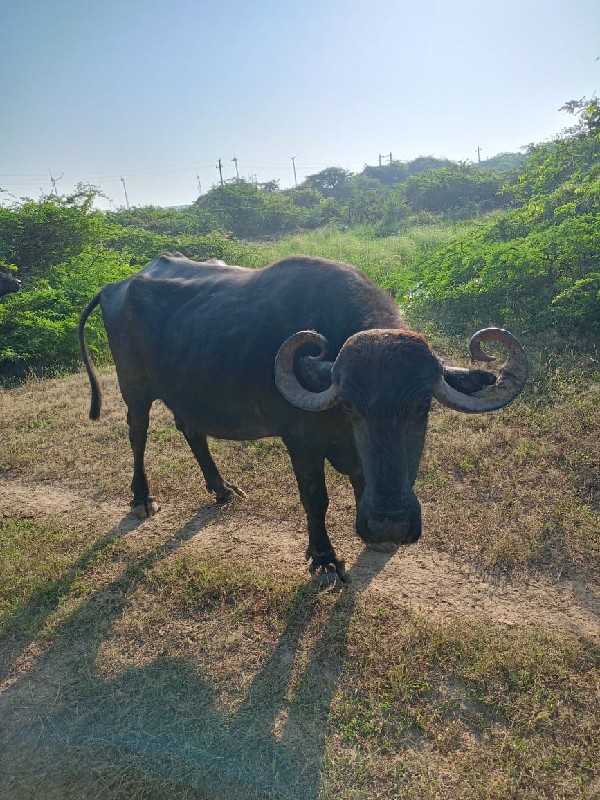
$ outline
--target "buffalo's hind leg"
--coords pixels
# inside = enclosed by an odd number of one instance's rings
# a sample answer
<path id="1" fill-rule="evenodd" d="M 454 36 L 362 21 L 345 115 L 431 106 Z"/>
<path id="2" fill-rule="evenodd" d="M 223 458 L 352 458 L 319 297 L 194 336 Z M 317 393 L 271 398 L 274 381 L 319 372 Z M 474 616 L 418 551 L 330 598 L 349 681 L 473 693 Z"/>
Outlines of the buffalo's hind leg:
<path id="1" fill-rule="evenodd" d="M 192 451 L 203 473 L 208 491 L 215 493 L 217 503 L 225 503 L 237 496 L 242 498 L 246 497 L 245 493 L 235 485 L 223 479 L 210 453 L 206 436 L 202 434 L 188 432 L 182 423 L 176 419 L 175 423 L 177 428 L 182 432 Z"/>
<path id="2" fill-rule="evenodd" d="M 150 494 L 144 467 L 144 457 L 149 421 L 149 415 L 151 403 L 140 406 L 129 406 L 127 414 L 127 421 L 129 429 L 129 438 L 133 454 L 134 470 L 131 486 L 133 497 L 131 504 L 134 514 L 141 519 L 151 516 L 159 511 L 159 505 Z"/>
<path id="3" fill-rule="evenodd" d="M 307 451 L 305 443 L 293 444 L 286 442 L 299 488 L 301 501 L 307 516 L 309 544 L 306 553 L 306 558 L 311 560 L 309 570 L 313 573 L 322 570 L 329 571 L 332 567 L 342 582 L 349 582 L 349 577 L 343 560 L 337 558 L 326 529 L 325 518 L 329 501 L 326 487 L 324 469 L 324 456 L 318 453 Z"/>

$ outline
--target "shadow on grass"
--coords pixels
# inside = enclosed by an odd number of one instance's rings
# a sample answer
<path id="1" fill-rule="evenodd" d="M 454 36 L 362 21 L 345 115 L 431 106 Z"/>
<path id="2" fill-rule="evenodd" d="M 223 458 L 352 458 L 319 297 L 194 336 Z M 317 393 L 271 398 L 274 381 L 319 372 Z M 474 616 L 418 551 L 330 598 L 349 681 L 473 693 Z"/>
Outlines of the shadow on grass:
<path id="1" fill-rule="evenodd" d="M 308 800 L 319 797 L 330 709 L 347 657 L 347 637 L 357 598 L 356 589 L 364 589 L 385 564 L 389 556 L 364 550 L 351 573 L 357 576 L 352 589 L 342 589 L 300 675 L 294 669 L 301 643 L 318 614 L 317 587 L 311 582 L 296 591 L 284 629 L 265 663 L 255 676 L 239 708 L 233 714 L 218 708 L 218 691 L 186 661 L 162 657 L 147 666 L 129 669 L 108 681 L 97 667 L 96 656 L 112 625 L 123 614 L 129 591 L 146 571 L 173 552 L 214 518 L 217 508 L 203 510 L 172 537 L 126 569 L 119 578 L 90 597 L 61 625 L 47 650 L 0 695 L 0 779 L 0 797 L 93 798 L 200 798 L 207 800 L 226 798 L 302 798 Z M 62 582 L 72 579 L 115 537 L 136 526 L 125 518 L 74 565 Z M 51 607 L 37 622 L 38 631 L 51 611 Z"/>
<path id="2" fill-rule="evenodd" d="M 11 646 L 11 663 L 16 661 L 19 653 L 23 652 L 40 632 L 49 618 L 56 611 L 63 600 L 71 591 L 75 583 L 90 567 L 98 557 L 110 547 L 116 540 L 139 527 L 144 522 L 130 513 L 125 516 L 108 532 L 94 543 L 92 547 L 80 556 L 65 573 L 58 578 L 48 582 L 34 592 L 26 602 L 18 606 L 13 613 L 0 623 L 0 636 L 7 637 L 14 635 L 15 638 Z M 5 681 L 10 671 L 10 662 L 6 670 L 0 662 L 0 682 Z"/>

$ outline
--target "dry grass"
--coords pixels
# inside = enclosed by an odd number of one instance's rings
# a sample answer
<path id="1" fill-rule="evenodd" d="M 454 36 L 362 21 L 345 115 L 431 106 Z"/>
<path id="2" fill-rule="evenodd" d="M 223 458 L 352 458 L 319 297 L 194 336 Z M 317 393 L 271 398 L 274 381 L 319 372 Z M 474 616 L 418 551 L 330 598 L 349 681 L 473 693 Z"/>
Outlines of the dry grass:
<path id="1" fill-rule="evenodd" d="M 502 571 L 537 569 L 560 575 L 573 566 L 597 576 L 600 552 L 600 401 L 599 384 L 590 378 L 581 386 L 576 376 L 563 376 L 542 403 L 537 398 L 546 376 L 541 372 L 529 391 L 529 397 L 498 413 L 472 417 L 434 407 L 417 489 L 423 504 L 428 540 L 447 552 L 458 552 L 487 569 Z M 124 420 L 125 412 L 113 371 L 103 374 L 105 398 L 101 422 L 93 424 L 86 419 L 88 396 L 87 380 L 81 375 L 27 385 L 3 394 L 9 401 L 0 406 L 0 423 L 5 435 L 0 454 L 0 473 L 24 475 L 28 481 L 61 483 L 92 498 L 127 502 L 131 459 Z M 245 443 L 214 441 L 210 446 L 225 476 L 249 492 L 248 513 L 263 520 L 303 520 L 293 476 L 283 445 L 276 439 Z M 189 509 L 210 501 L 195 461 L 164 406 L 154 406 L 147 450 L 147 471 L 153 491 L 170 503 L 175 501 Z M 334 488 L 335 524 L 350 531 L 353 527 L 354 502 L 346 480 L 330 470 L 329 479 Z"/>
<path id="2" fill-rule="evenodd" d="M 501 624 L 474 611 L 450 615 L 440 607 L 425 617 L 399 596 L 370 593 L 387 559 L 374 560 L 352 537 L 354 501 L 345 480 L 330 472 L 332 537 L 359 577 L 350 589 L 322 588 L 308 579 L 302 560 L 304 524 L 291 469 L 279 442 L 215 443 L 213 451 L 226 476 L 249 492 L 248 501 L 217 510 L 206 492 L 194 461 L 163 408 L 154 409 L 148 452 L 148 475 L 165 508 L 142 526 L 127 514 L 130 457 L 122 406 L 111 371 L 102 374 L 106 406 L 99 424 L 87 421 L 87 380 L 79 375 L 0 392 L 0 487 L 20 486 L 24 508 L 0 506 L 1 571 L 0 600 L 0 798 L 206 798 L 408 799 L 594 798 L 600 791 L 595 772 L 599 742 L 600 654 L 593 638 L 551 625 L 551 614 L 528 627 Z M 427 525 L 420 557 L 426 570 L 434 548 L 485 574 L 511 574 L 516 608 L 526 595 L 519 590 L 536 574 L 551 584 L 564 574 L 577 575 L 589 615 L 598 623 L 598 396 L 590 379 L 581 384 L 563 374 L 541 395 L 533 384 L 525 400 L 496 415 L 472 418 L 435 410 L 419 485 Z"/>

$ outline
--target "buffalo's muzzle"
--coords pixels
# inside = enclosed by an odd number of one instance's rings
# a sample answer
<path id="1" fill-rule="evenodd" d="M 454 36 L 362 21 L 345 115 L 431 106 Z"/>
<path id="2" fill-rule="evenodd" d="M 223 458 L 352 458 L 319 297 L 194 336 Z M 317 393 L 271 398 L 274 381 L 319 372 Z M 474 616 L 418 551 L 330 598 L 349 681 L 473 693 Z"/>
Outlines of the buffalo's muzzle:
<path id="1" fill-rule="evenodd" d="M 366 503 L 359 502 L 357 510 L 356 527 L 359 537 L 368 544 L 377 544 L 390 543 L 398 545 L 404 545 L 414 543 L 420 538 L 422 530 L 420 505 L 416 499 L 412 499 L 400 510 L 392 512 L 381 512 L 370 509 Z"/>

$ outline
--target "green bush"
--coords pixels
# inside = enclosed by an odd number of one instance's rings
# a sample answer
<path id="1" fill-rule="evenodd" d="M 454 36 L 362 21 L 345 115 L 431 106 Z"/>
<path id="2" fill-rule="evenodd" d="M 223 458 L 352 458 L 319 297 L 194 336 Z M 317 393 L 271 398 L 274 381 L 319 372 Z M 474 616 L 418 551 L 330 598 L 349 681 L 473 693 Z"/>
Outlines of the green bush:
<path id="1" fill-rule="evenodd" d="M 509 212 L 498 212 L 469 227 L 468 231 L 458 229 L 452 241 L 425 257 L 412 274 L 414 288 L 402 298 L 410 316 L 440 323 L 447 329 L 462 333 L 481 325 L 505 325 L 519 331 L 539 335 L 555 332 L 561 336 L 573 336 L 597 343 L 600 332 L 600 134 L 594 126 L 580 125 L 553 142 L 532 148 L 517 182 L 505 189 L 520 205 Z"/>
<path id="2" fill-rule="evenodd" d="M 38 280 L 33 288 L 5 297 L 0 304 L 0 376 L 2 383 L 10 384 L 21 380 L 29 374 L 50 375 L 78 368 L 80 361 L 77 328 L 81 311 L 103 284 L 122 279 L 131 273 L 129 259 L 107 249 L 100 255 L 87 249 L 69 261 L 56 265 L 50 277 Z M 94 315 L 89 322 L 87 334 L 90 351 L 97 360 L 106 361 L 109 356 L 104 330 L 99 315 Z"/>
<path id="3" fill-rule="evenodd" d="M 75 193 L 69 197 L 44 196 L 38 201 L 27 199 L 8 207 L 0 207 L 0 261 L 18 266 L 20 278 L 26 288 L 38 279 L 48 276 L 56 265 L 77 256 L 86 246 L 94 245 L 100 248 L 105 227 L 105 218 L 102 212 L 93 210 L 92 205 L 99 192 L 91 187 L 80 185 Z"/>

